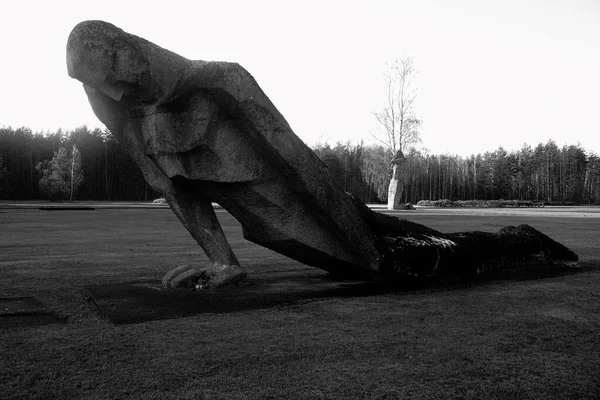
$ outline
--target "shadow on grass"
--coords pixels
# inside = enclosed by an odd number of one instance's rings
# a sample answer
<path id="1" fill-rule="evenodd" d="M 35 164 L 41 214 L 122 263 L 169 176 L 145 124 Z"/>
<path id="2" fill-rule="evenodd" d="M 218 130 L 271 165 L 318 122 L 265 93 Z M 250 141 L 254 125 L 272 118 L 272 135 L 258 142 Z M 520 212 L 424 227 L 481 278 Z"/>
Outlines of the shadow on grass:
<path id="1" fill-rule="evenodd" d="M 151 281 L 85 286 L 91 301 L 95 304 L 102 315 L 115 325 L 139 323 L 157 320 L 180 318 L 207 313 L 227 313 L 258 309 L 265 309 L 291 305 L 303 302 L 327 298 L 361 297 L 417 291 L 457 290 L 509 281 L 520 281 L 553 278 L 589 271 L 600 271 L 600 261 L 581 263 L 580 268 L 554 267 L 540 267 L 507 274 L 490 276 L 473 279 L 446 279 L 434 281 L 418 280 L 399 282 L 383 282 L 345 281 L 335 280 L 324 275 L 288 278 L 274 280 L 260 279 L 253 279 L 240 286 L 221 289 L 217 291 L 193 291 L 189 289 L 161 289 L 159 282 Z"/>
<path id="2" fill-rule="evenodd" d="M 62 323 L 66 322 L 65 318 L 57 315 L 38 300 L 32 297 L 13 297 L 11 298 L 0 298 L 0 329 L 4 329 L 22 327 L 37 326 L 55 323 Z"/>

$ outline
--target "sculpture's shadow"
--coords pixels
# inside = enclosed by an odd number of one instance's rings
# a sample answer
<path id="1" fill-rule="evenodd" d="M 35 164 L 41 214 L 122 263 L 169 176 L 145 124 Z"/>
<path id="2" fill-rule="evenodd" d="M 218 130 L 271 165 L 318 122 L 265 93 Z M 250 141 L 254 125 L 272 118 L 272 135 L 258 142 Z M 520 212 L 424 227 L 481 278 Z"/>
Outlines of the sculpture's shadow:
<path id="1" fill-rule="evenodd" d="M 235 287 L 223 288 L 214 291 L 208 290 L 195 291 L 191 289 L 162 289 L 159 281 L 152 281 L 86 286 L 85 288 L 101 313 L 115 325 L 137 323 L 163 319 L 171 319 L 209 313 L 228 313 L 256 309 L 265 309 L 285 306 L 318 299 L 337 297 L 356 297 L 390 293 L 398 290 L 397 285 L 357 281 L 338 281 L 327 277 L 327 273 L 314 276 L 294 276 L 276 280 L 259 278 L 251 278 L 246 282 Z"/>
<path id="2" fill-rule="evenodd" d="M 139 281 L 115 284 L 93 285 L 85 287 L 91 299 L 103 316 L 116 325 L 146 322 L 156 320 L 171 319 L 209 313 L 228 313 L 256 309 L 263 309 L 287 306 L 308 301 L 329 298 L 360 297 L 379 295 L 389 295 L 423 291 L 428 294 L 440 290 L 459 290 L 468 287 L 496 284 L 503 281 L 533 280 L 560 277 L 598 268 L 598 263 L 582 263 L 581 268 L 541 267 L 503 274 L 497 274 L 484 277 L 443 279 L 434 281 L 422 280 L 409 280 L 402 282 L 370 282 L 333 279 L 322 271 L 289 273 L 284 276 L 251 277 L 245 284 L 215 291 L 194 291 L 190 289 L 161 289 L 160 282 L 154 281 Z"/>

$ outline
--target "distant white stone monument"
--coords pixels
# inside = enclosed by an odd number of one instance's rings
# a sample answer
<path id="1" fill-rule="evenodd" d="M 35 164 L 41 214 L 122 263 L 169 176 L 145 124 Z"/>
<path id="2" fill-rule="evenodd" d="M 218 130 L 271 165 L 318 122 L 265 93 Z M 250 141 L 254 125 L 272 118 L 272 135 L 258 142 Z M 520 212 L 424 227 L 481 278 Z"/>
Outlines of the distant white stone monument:
<path id="1" fill-rule="evenodd" d="M 399 150 L 391 161 L 392 169 L 392 175 L 389 186 L 388 191 L 388 210 L 396 210 L 401 208 L 400 206 L 402 199 L 404 184 L 404 175 L 402 169 L 401 171 L 402 165 L 407 161 L 401 150 Z"/>

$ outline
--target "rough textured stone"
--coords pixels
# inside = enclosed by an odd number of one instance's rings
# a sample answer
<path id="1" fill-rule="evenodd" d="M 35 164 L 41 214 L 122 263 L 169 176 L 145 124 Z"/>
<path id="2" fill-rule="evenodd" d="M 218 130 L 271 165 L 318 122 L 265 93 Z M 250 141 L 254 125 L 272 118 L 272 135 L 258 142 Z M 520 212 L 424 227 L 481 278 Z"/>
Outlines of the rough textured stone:
<path id="1" fill-rule="evenodd" d="M 188 288 L 192 288 L 201 277 L 203 275 L 203 271 L 200 271 L 196 269 L 188 269 L 180 274 L 175 276 L 169 281 L 169 285 L 165 287 L 177 288 L 179 287 Z"/>
<path id="2" fill-rule="evenodd" d="M 245 238 L 299 261 L 344 276 L 400 278 L 413 275 L 455 274 L 469 272 L 508 258 L 517 262 L 544 253 L 546 262 L 576 262 L 577 255 L 537 231 L 522 227 L 493 234 L 474 232 L 444 234 L 418 224 L 374 212 L 339 188 L 329 174 L 326 166 L 296 135 L 250 74 L 236 63 L 191 61 L 102 21 L 87 21 L 76 26 L 70 35 L 67 46 L 67 68 L 70 76 L 82 81 L 92 107 L 98 117 L 130 152 L 150 185 L 163 193 L 172 210 L 204 250 L 213 266 L 227 266 L 210 278 L 214 285 L 223 285 L 245 276 L 218 223 L 211 202 L 216 202 L 231 213 L 242 225 Z M 210 275 L 210 268 L 203 273 Z"/>
<path id="3" fill-rule="evenodd" d="M 245 279 L 247 275 L 246 270 L 240 266 L 232 265 L 227 265 L 219 267 L 208 283 L 208 288 L 217 288 L 232 284 L 237 283 Z"/>
<path id="4" fill-rule="evenodd" d="M 235 265 L 220 265 L 216 264 L 202 265 L 197 265 L 185 264 L 177 267 L 167 272 L 161 281 L 164 288 L 189 288 L 193 287 L 197 289 L 214 289 L 239 282 L 245 279 L 247 275 L 246 271 L 243 267 Z"/>
<path id="5" fill-rule="evenodd" d="M 197 280 L 200 275 L 200 271 L 192 265 L 184 264 L 186 265 L 181 265 L 171 270 L 163 277 L 162 282 L 163 287 L 168 288 L 185 287 L 194 280 Z"/>

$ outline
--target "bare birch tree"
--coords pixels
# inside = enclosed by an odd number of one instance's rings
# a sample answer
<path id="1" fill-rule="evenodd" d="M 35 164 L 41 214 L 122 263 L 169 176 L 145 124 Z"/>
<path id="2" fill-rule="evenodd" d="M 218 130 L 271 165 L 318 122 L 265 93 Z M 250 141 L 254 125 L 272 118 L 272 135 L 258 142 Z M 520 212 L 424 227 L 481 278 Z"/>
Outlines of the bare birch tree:
<path id="1" fill-rule="evenodd" d="M 420 142 L 420 131 L 421 121 L 414 112 L 414 103 L 417 96 L 417 89 L 413 87 L 413 80 L 415 73 L 411 57 L 406 57 L 393 61 L 387 68 L 383 75 L 386 105 L 378 112 L 373 112 L 379 128 L 374 137 L 391 151 L 390 159 L 394 157 L 398 151 L 406 152 L 409 146 Z"/>
<path id="2" fill-rule="evenodd" d="M 82 165 L 81 154 L 79 150 L 76 145 L 73 145 L 72 156 L 70 162 L 70 171 L 69 178 L 70 192 L 69 201 L 72 201 L 73 199 L 74 192 L 76 192 L 83 182 L 83 174 Z"/>
<path id="3" fill-rule="evenodd" d="M 414 112 L 414 104 L 417 94 L 417 89 L 413 87 L 412 83 L 415 72 L 411 58 L 407 57 L 398 59 L 389 65 L 383 76 L 384 82 L 384 90 L 386 103 L 382 110 L 374 113 L 379 127 L 379 134 L 374 135 L 376 139 L 388 148 L 390 155 L 388 160 L 391 164 L 392 171 L 388 191 L 388 209 L 399 209 L 403 194 L 405 182 L 404 178 L 405 174 L 402 170 L 405 158 L 403 154 L 409 146 L 420 142 L 420 135 L 419 130 L 421 122 Z"/>

